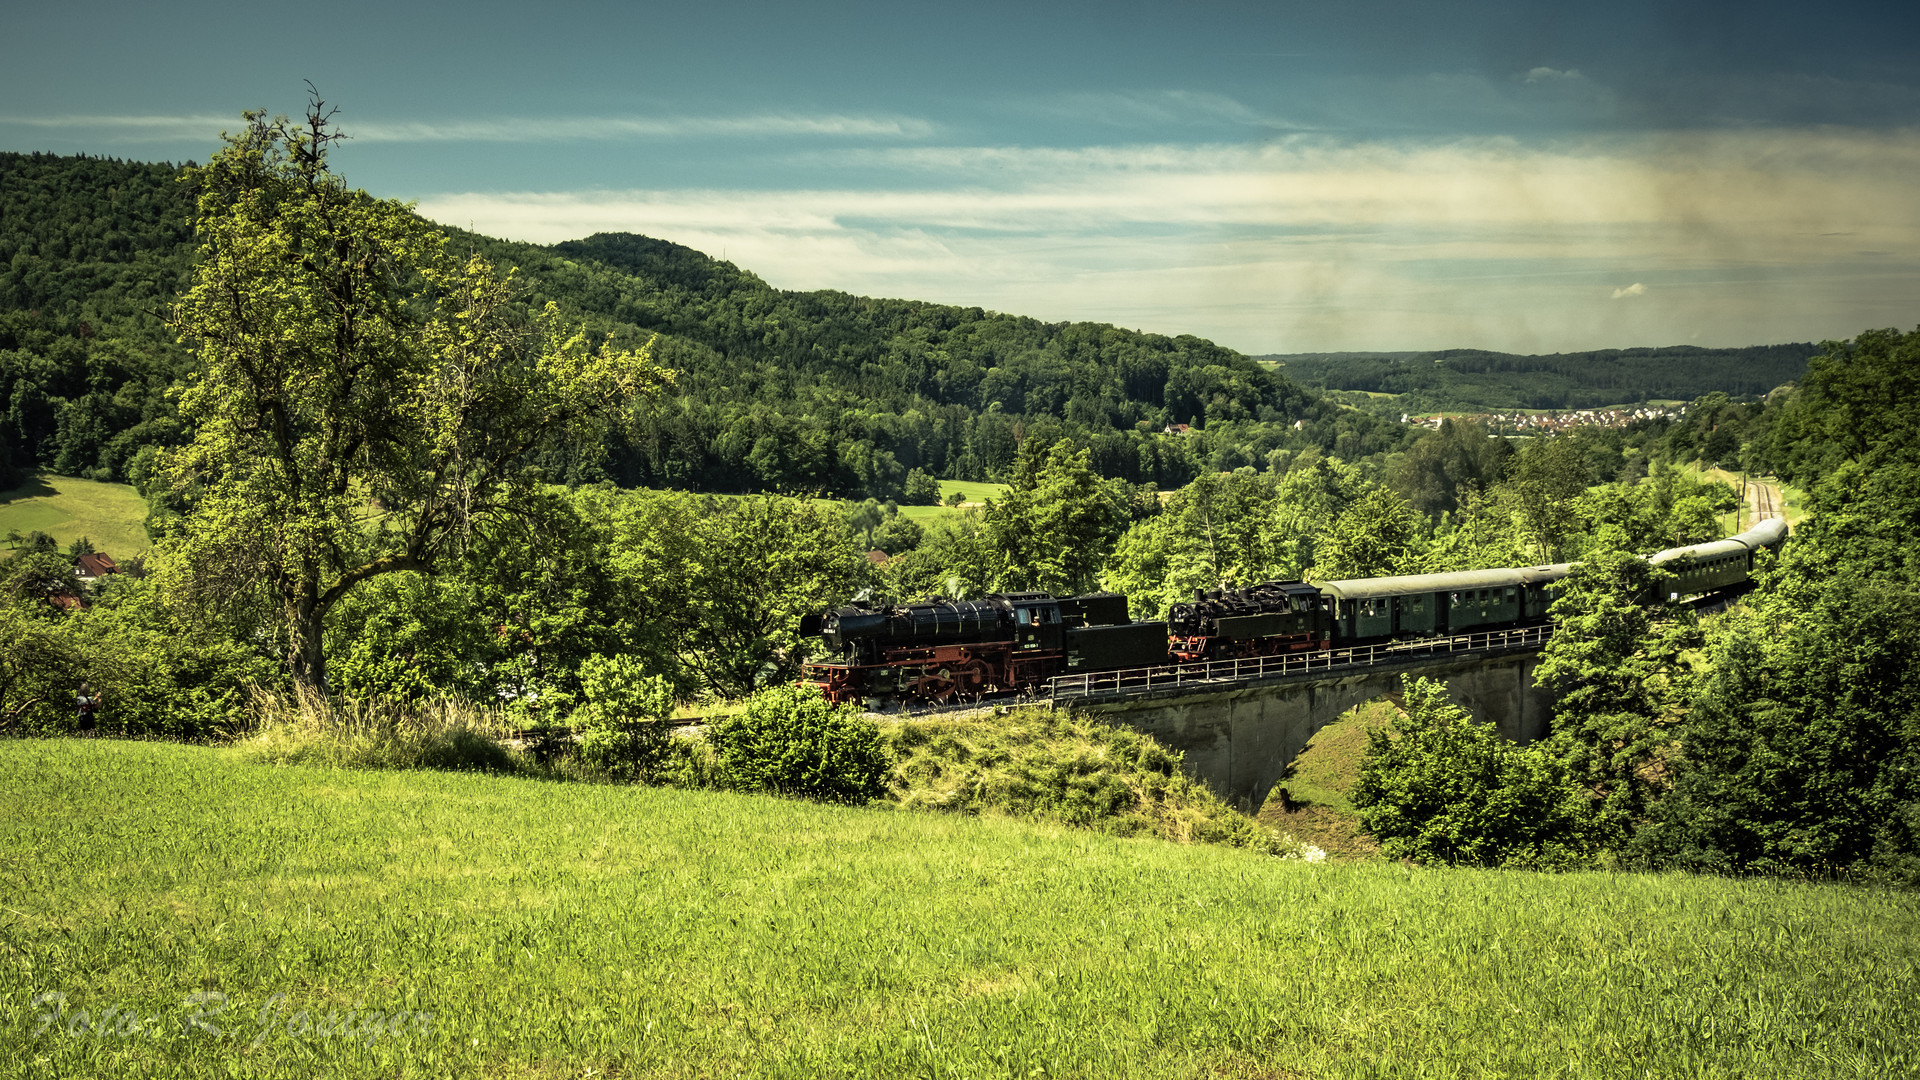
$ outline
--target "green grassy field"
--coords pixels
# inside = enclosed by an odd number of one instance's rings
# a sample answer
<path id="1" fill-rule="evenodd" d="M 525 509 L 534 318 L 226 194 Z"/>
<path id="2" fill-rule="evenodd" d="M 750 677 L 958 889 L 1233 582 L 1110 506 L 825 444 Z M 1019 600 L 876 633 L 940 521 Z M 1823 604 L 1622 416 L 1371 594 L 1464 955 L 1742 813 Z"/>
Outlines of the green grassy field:
<path id="1" fill-rule="evenodd" d="M 1910 1021 L 1920 985 L 1920 914 L 1909 895 L 1835 886 L 1677 877 L 1424 871 L 1377 863 L 1308 865 L 1219 848 L 1122 839 L 1005 819 L 829 807 L 757 797 L 448 774 L 347 772 L 246 764 L 230 749 L 64 740 L 0 742 L 0 1073 L 15 1076 L 677 1076 L 1690 1077 L 1899 1076 L 1920 1073 L 1920 1029 Z"/>
<path id="2" fill-rule="evenodd" d="M 899 509 L 902 515 L 919 521 L 923 526 L 932 524 L 937 520 L 965 513 L 965 508 L 978 508 L 990 499 L 997 499 L 1008 489 L 1008 485 L 982 482 L 939 480 L 943 506 L 915 506 L 901 505 Z M 960 492 L 965 500 L 962 508 L 944 506 L 945 499 L 956 491 Z"/>
<path id="3" fill-rule="evenodd" d="M 67 477 L 39 475 L 22 487 L 0 493 L 0 536 L 12 531 L 25 535 L 37 529 L 53 535 L 63 548 L 85 535 L 97 549 L 119 560 L 145 551 L 149 546 L 143 524 L 147 511 L 143 498 L 129 485 L 103 483 Z"/>

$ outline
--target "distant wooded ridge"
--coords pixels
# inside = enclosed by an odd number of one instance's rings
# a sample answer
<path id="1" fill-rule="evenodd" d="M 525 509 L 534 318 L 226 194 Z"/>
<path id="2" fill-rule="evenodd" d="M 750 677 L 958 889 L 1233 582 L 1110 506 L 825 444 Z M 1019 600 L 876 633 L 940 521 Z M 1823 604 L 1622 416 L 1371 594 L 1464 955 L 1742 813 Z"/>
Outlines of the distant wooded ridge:
<path id="1" fill-rule="evenodd" d="M 632 234 L 603 234 L 553 245 L 516 243 L 445 228 L 451 244 L 516 269 L 527 309 L 551 302 L 618 346 L 635 346 L 658 334 L 657 358 L 680 374 L 676 388 L 638 408 L 631 430 L 614 435 L 603 454 L 549 462 L 555 480 L 724 492 L 770 490 L 895 499 L 936 490 L 928 480 L 1001 481 L 1023 441 L 1067 439 L 1087 448 L 1101 476 L 1175 489 L 1203 473 L 1255 467 L 1310 448 L 1347 460 L 1382 460 L 1414 437 L 1391 409 L 1355 410 L 1299 384 L 1429 396 L 1433 407 L 1570 408 L 1639 398 L 1761 393 L 1800 372 L 1811 345 L 1748 350 L 1642 350 L 1533 359 L 1475 352 L 1285 356 L 1280 370 L 1196 336 L 1141 333 L 1104 324 L 1053 322 L 946 304 L 777 289 L 739 267 L 671 242 Z M 172 164 L 0 152 L 0 479 L 32 468 L 105 481 L 139 480 L 143 449 L 182 443 L 189 431 L 167 392 L 194 364 L 162 320 L 192 268 L 192 196 Z M 1191 425 L 1178 439 L 1160 434 L 1172 425 Z M 1589 357 L 1625 357 L 1597 367 Z"/>
<path id="2" fill-rule="evenodd" d="M 638 408 L 633 426 L 590 459 L 551 461 L 554 479 L 724 492 L 771 490 L 896 499 L 932 487 L 913 473 L 956 480 L 1000 480 L 1023 441 L 1068 439 L 1091 450 L 1093 467 L 1107 477 L 1177 488 L 1204 471 L 1264 465 L 1273 451 L 1315 449 L 1353 460 L 1400 449 L 1410 436 L 1400 425 L 1323 400 L 1236 351 L 1193 336 L 1140 333 L 1104 324 L 1043 321 L 970 307 L 775 289 L 751 273 L 677 244 L 633 234 L 603 234 L 551 246 L 515 243 L 444 228 L 453 246 L 515 269 L 529 310 L 550 302 L 617 346 L 634 347 L 659 334 L 656 357 L 680 374 L 676 388 Z M 137 479 L 142 448 L 181 442 L 186 429 L 165 391 L 193 365 L 162 320 L 192 267 L 192 197 L 172 165 L 38 154 L 0 154 L 0 408 L 0 467 L 39 468 L 101 480 Z M 1185 439 L 1160 434 L 1175 423 L 1196 429 Z"/>
<path id="3" fill-rule="evenodd" d="M 1654 400 L 1692 400 L 1716 392 L 1737 396 L 1759 396 L 1801 377 L 1821 347 L 1809 342 L 1731 348 L 1669 347 L 1613 349 L 1543 355 L 1523 355 L 1468 349 L 1410 352 L 1359 352 L 1272 354 L 1254 358 L 1275 365 L 1287 377 L 1310 388 L 1404 395 L 1396 405 L 1416 412 L 1437 409 L 1581 409 Z"/>

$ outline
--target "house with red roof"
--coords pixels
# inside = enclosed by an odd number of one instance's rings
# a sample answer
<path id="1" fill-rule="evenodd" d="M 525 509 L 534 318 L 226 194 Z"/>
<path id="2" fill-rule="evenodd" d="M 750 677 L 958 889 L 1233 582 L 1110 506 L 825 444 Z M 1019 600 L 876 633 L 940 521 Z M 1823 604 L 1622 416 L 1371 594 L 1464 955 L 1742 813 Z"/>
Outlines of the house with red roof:
<path id="1" fill-rule="evenodd" d="M 92 583 L 107 575 L 119 573 L 119 568 L 111 557 L 102 553 L 90 553 L 79 556 L 76 565 L 77 576 L 84 583 Z"/>

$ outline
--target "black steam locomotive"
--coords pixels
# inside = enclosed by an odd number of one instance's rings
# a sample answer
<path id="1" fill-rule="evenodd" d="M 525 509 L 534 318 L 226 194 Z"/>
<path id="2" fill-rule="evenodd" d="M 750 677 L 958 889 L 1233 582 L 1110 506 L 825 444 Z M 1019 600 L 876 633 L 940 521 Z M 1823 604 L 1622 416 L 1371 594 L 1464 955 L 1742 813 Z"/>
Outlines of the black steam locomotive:
<path id="1" fill-rule="evenodd" d="M 807 666 L 804 678 L 833 701 L 936 703 L 1034 689 L 1062 674 L 1331 649 L 1403 638 L 1471 633 L 1544 623 L 1555 585 L 1573 566 L 1563 563 L 1533 567 L 1320 582 L 1268 581 L 1247 588 L 1206 591 L 1171 607 L 1168 622 L 1131 622 L 1125 596 L 1108 592 L 1061 598 L 1042 593 L 995 594 L 973 601 L 930 600 L 895 606 L 850 605 L 802 619 L 801 634 L 821 636 L 830 658 Z M 1773 518 L 1727 540 L 1661 551 L 1648 559 L 1675 575 L 1675 589 L 1687 595 L 1720 591 L 1747 583 L 1758 551 L 1778 548 L 1788 534 L 1785 521 Z"/>
<path id="2" fill-rule="evenodd" d="M 1162 664 L 1167 661 L 1167 624 L 1131 622 L 1125 597 L 1114 592 L 1059 598 L 1043 593 L 1011 593 L 970 601 L 931 600 L 886 608 L 852 605 L 802 619 L 801 634 L 821 636 L 834 660 L 808 665 L 805 678 L 835 702 L 893 698 L 923 704 L 1031 688 L 1062 672 Z"/>

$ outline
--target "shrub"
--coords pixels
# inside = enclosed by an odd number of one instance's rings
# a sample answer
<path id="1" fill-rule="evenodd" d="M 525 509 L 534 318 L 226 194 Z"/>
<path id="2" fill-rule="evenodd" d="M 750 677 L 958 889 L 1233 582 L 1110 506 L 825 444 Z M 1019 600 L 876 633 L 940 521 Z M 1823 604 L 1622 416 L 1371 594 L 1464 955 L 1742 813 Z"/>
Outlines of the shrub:
<path id="1" fill-rule="evenodd" d="M 1587 798 L 1571 781 L 1564 766 L 1541 747 L 1516 745 L 1448 700 L 1443 683 L 1428 678 L 1404 681 L 1407 716 L 1390 730 L 1370 729 L 1368 748 L 1350 798 L 1386 856 L 1428 863 L 1489 867 L 1567 868 L 1584 861 L 1588 830 L 1582 810 Z"/>
<path id="2" fill-rule="evenodd" d="M 103 698 L 94 720 L 101 735 L 195 740 L 226 739 L 245 729 L 251 720 L 249 687 L 274 688 L 284 667 L 228 633 L 175 619 L 153 599 L 148 581 L 118 579 L 91 610 L 61 615 L 39 601 L 10 602 L 0 597 L 0 731 L 53 735 L 76 730 L 75 692 L 83 679 Z"/>
<path id="3" fill-rule="evenodd" d="M 742 712 L 721 718 L 710 726 L 707 737 L 714 754 L 713 768 L 720 785 L 741 790 L 769 791 L 834 802 L 862 803 L 886 795 L 885 780 L 891 762 L 876 725 L 851 705 L 833 706 L 813 687 L 776 686 L 753 695 Z"/>
<path id="4" fill-rule="evenodd" d="M 646 674 L 643 663 L 633 656 L 592 656 L 581 664 L 580 675 L 584 704 L 573 713 L 572 724 L 579 737 L 579 755 L 586 764 L 606 770 L 613 778 L 630 781 L 652 779 L 668 756 L 670 730 L 664 722 L 672 712 L 675 700 L 670 682 L 662 676 Z"/>

